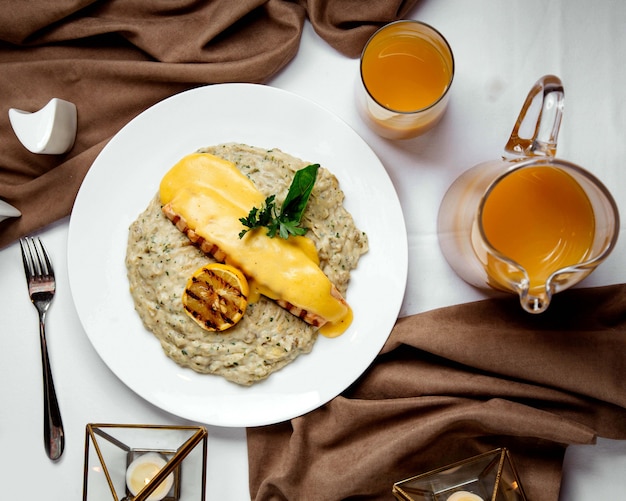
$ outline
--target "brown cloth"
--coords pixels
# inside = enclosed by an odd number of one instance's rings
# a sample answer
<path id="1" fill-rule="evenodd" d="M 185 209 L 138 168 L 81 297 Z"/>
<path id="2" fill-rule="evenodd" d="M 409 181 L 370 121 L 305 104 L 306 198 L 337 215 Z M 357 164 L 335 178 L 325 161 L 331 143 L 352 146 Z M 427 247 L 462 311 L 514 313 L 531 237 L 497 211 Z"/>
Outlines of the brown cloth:
<path id="1" fill-rule="evenodd" d="M 603 287 L 571 290 L 557 294 L 547 313 L 532 316 L 522 311 L 515 297 L 487 300 L 441 309 L 399 319 L 380 355 L 357 383 L 323 407 L 288 422 L 248 430 L 251 499 L 256 500 L 293 500 L 392 499 L 392 483 L 498 447 L 509 447 L 529 501 L 556 501 L 559 496 L 563 455 L 568 444 L 592 444 L 598 436 L 626 440 L 626 284 Z"/>
<path id="2" fill-rule="evenodd" d="M 0 249 L 21 236 L 69 215 L 81 182 L 92 163 L 109 139 L 125 124 L 145 109 L 167 97 L 190 88 L 213 83 L 236 82 L 263 83 L 285 66 L 297 52 L 305 18 L 309 17 L 316 32 L 344 55 L 356 57 L 373 31 L 383 24 L 406 16 L 417 0 L 362 1 L 358 0 L 175 0 L 160 1 L 140 0 L 31 0 L 27 2 L 0 0 L 0 198 L 20 209 L 22 217 L 0 222 Z M 41 109 L 54 96 L 77 104 L 78 132 L 74 147 L 64 155 L 36 155 L 25 149 L 12 131 L 8 116 L 10 107 L 31 112 Z"/>

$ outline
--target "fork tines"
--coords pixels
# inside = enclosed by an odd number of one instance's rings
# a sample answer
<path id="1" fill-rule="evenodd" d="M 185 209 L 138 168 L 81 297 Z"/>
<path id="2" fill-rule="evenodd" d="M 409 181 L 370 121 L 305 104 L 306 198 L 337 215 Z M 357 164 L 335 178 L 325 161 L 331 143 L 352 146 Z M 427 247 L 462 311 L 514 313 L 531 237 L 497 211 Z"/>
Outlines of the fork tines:
<path id="1" fill-rule="evenodd" d="M 53 268 L 47 252 L 40 239 L 40 238 L 26 237 L 20 238 L 20 244 L 22 252 L 22 257 L 25 270 L 29 279 L 36 276 L 49 276 L 53 275 Z"/>

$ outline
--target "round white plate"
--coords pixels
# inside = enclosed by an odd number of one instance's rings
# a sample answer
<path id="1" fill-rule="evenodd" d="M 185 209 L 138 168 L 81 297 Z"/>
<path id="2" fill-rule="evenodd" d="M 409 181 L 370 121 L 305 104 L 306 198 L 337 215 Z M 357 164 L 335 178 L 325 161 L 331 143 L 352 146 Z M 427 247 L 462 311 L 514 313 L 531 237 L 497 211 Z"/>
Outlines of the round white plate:
<path id="1" fill-rule="evenodd" d="M 343 391 L 367 369 L 387 339 L 399 313 L 407 278 L 408 250 L 404 219 L 397 195 L 385 169 L 368 145 L 345 123 L 313 102 L 273 87 L 251 84 L 219 84 L 185 91 L 156 104 L 128 123 L 105 147 L 89 171 L 79 191 L 70 220 L 68 243 L 68 262 L 71 290 L 80 320 L 95 350 L 117 377 L 140 396 L 164 410 L 192 421 L 227 427 L 259 426 L 291 419 L 323 405 Z M 216 376 L 199 374 L 179 366 L 165 356 L 157 339 L 143 327 L 130 295 L 124 262 L 129 224 L 142 212 L 157 191 L 161 177 L 182 157 L 202 147 L 227 142 L 235 142 L 268 148 L 278 148 L 301 159 L 321 164 L 335 174 L 346 196 L 345 205 L 352 214 L 358 227 L 368 234 L 370 249 L 352 275 L 346 297 L 354 311 L 354 322 L 342 336 L 334 339 L 319 337 L 311 353 L 300 357 L 264 381 L 250 387 L 241 387 Z"/>

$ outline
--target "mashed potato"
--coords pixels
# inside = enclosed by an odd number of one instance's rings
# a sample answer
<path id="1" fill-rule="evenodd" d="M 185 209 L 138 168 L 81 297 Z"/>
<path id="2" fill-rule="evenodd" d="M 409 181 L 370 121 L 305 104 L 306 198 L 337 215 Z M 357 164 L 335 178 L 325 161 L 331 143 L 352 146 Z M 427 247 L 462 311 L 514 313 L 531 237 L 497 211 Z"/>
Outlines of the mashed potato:
<path id="1" fill-rule="evenodd" d="M 130 226 L 126 260 L 130 289 L 137 311 L 147 329 L 158 338 L 166 355 L 180 365 L 200 373 L 221 375 L 228 380 L 243 385 L 250 385 L 264 379 L 302 354 L 311 352 L 318 334 L 316 330 L 263 296 L 258 302 L 249 304 L 243 319 L 234 327 L 222 332 L 209 332 L 198 326 L 183 310 L 181 300 L 187 279 L 199 267 L 214 260 L 200 251 L 162 214 L 160 201 L 157 193 L 145 210 Z M 325 169 L 321 167 L 303 219 L 303 226 L 310 228 L 306 235 L 314 241 L 320 258 L 320 267 L 344 296 L 347 290 L 351 270 L 357 267 L 360 256 L 368 250 L 367 236 L 356 227 L 352 218 L 343 206 L 343 194 L 335 177 Z M 295 172 L 310 164 L 276 149 L 270 151 L 241 144 L 223 144 L 199 150 L 229 160 L 251 179 L 265 196 L 276 194 L 277 205 L 281 205 Z"/>

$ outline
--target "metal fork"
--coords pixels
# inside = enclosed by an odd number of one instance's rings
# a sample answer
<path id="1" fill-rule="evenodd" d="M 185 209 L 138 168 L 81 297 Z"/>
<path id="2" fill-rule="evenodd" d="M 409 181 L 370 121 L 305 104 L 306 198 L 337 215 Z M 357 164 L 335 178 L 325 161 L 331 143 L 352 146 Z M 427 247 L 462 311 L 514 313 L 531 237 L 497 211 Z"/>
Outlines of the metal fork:
<path id="1" fill-rule="evenodd" d="M 64 431 L 50 366 L 45 331 L 45 322 L 46 314 L 55 293 L 56 286 L 53 268 L 47 253 L 40 239 L 35 239 L 31 237 L 25 237 L 19 240 L 28 287 L 29 296 L 39 315 L 39 326 L 43 375 L 44 397 L 44 439 L 46 452 L 50 459 L 55 460 L 59 459 L 64 449 Z"/>

